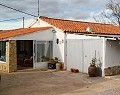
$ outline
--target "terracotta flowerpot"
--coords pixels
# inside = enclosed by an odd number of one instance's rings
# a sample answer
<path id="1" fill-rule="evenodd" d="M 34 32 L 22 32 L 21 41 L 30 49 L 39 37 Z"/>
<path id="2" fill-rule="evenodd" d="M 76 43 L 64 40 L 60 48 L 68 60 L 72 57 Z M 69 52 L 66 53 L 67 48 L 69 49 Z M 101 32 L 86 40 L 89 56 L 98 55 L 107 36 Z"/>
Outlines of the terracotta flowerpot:
<path id="1" fill-rule="evenodd" d="M 74 72 L 74 68 L 71 68 L 71 72 Z"/>
<path id="2" fill-rule="evenodd" d="M 78 73 L 80 71 L 78 69 L 74 69 L 74 73 Z"/>
<path id="3" fill-rule="evenodd" d="M 78 69 L 72 68 L 71 67 L 71 72 L 78 73 L 80 71 Z"/>
<path id="4" fill-rule="evenodd" d="M 90 65 L 88 69 L 88 73 L 90 77 L 96 77 L 97 75 L 97 67 L 94 65 Z"/>
<path id="5" fill-rule="evenodd" d="M 61 63 L 56 63 L 56 69 L 57 71 L 61 70 Z"/>

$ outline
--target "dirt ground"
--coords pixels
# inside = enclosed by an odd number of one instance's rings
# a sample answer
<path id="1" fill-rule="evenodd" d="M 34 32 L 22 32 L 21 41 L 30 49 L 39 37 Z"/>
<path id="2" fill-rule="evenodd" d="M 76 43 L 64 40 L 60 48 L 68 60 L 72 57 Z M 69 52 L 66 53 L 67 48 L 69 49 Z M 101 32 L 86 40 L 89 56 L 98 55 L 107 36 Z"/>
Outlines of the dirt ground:
<path id="1" fill-rule="evenodd" d="M 118 79 L 111 79 L 100 77 L 88 77 L 88 74 L 74 73 L 64 71 L 54 72 L 49 71 L 33 70 L 28 70 L 26 71 L 20 71 L 9 74 L 2 74 L 2 76 L 0 84 L 0 95 L 120 95 L 120 80 Z"/>

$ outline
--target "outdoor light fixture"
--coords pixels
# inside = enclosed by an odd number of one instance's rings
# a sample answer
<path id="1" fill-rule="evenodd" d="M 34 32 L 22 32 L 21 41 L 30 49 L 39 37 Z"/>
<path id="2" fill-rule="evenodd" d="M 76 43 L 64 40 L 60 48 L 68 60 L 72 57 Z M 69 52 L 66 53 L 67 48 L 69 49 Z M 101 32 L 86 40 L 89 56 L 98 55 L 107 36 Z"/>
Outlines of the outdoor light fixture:
<path id="1" fill-rule="evenodd" d="M 57 45 L 59 43 L 59 39 L 57 37 L 56 41 Z"/>
<path id="2" fill-rule="evenodd" d="M 64 43 L 64 40 L 62 38 L 62 43 Z"/>
<path id="3" fill-rule="evenodd" d="M 56 31 L 54 30 L 51 31 L 54 33 L 56 33 Z"/>

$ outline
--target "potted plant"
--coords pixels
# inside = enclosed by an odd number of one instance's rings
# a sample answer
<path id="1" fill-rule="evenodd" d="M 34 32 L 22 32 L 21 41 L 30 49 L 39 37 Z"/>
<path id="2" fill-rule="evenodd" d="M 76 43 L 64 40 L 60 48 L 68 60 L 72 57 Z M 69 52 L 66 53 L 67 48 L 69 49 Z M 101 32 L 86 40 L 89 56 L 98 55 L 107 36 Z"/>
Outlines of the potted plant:
<path id="1" fill-rule="evenodd" d="M 92 57 L 92 63 L 91 61 L 90 65 L 88 69 L 88 73 L 90 77 L 96 77 L 97 75 L 97 69 L 96 64 L 97 60 L 95 56 L 93 59 Z"/>
<path id="2" fill-rule="evenodd" d="M 41 58 L 43 63 L 45 60 L 45 56 L 42 56 Z"/>

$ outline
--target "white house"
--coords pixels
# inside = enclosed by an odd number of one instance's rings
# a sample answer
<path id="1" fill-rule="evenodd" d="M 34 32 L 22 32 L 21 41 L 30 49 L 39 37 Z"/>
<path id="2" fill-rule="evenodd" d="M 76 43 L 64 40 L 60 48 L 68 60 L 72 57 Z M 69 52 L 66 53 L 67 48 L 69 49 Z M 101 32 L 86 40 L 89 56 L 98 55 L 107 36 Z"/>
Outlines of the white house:
<path id="1" fill-rule="evenodd" d="M 17 45 L 17 51 L 24 51 L 24 47 L 27 47 L 26 51 L 30 54 L 29 55 L 33 56 L 33 68 L 44 67 L 41 58 L 44 54 L 45 55 L 49 57 L 58 57 L 65 65 L 64 69 L 65 67 L 68 71 L 72 68 L 80 69 L 78 70 L 81 72 L 87 73 L 88 71 L 89 64 L 90 64 L 93 57 L 96 56 L 98 65 L 101 69 L 102 71 L 102 75 L 112 75 L 120 73 L 120 45 L 120 40 L 119 42 L 120 36 L 120 29 L 119 27 L 107 24 L 103 24 L 86 22 L 67 20 L 66 20 L 51 18 L 41 16 L 41 17 L 37 19 L 37 21 L 30 25 L 29 29 L 25 29 L 11 30 L 11 33 L 19 33 L 16 35 L 9 35 L 9 37 L 3 37 L 2 39 L 2 34 L 0 34 L 1 36 L 1 40 L 8 41 L 16 41 L 17 44 L 23 44 L 24 42 L 24 45 Z M 9 31 L 7 31 L 3 34 L 9 34 Z M 36 31 L 28 32 L 32 29 Z M 11 67 L 15 67 L 10 65 L 9 70 L 10 68 Z M 30 47 L 33 46 L 30 50 L 29 46 Z M 2 69 L 5 66 L 1 66 Z M 32 43 L 31 45 L 28 43 Z M 44 27 L 44 30 L 40 30 L 43 29 Z M 21 32 L 24 31 L 25 33 Z M 6 62 L 8 65 L 9 63 Z M 29 52 L 32 51 L 32 53 Z M 18 52 L 17 53 L 18 56 Z"/>
<path id="2" fill-rule="evenodd" d="M 103 73 L 101 74 L 104 75 L 112 75 L 120 72 L 120 66 L 119 68 L 120 62 L 120 40 L 119 42 L 120 36 L 120 29 L 119 27 L 107 24 L 94 23 L 77 21 L 65 20 L 52 18 L 44 17 L 41 16 L 38 20 L 37 22 L 30 26 L 31 27 L 43 27 L 50 26 L 54 28 L 56 32 L 55 34 L 56 36 L 55 40 L 56 39 L 58 38 L 60 42 L 58 45 L 56 45 L 54 56 L 56 56 L 60 58 L 65 64 L 65 69 L 66 67 L 68 71 L 69 70 L 72 68 L 77 68 L 81 72 L 87 73 L 88 71 L 88 67 L 91 62 L 91 59 L 95 56 L 95 52 L 96 52 L 96 56 L 98 60 L 98 64 L 101 68 Z"/>

